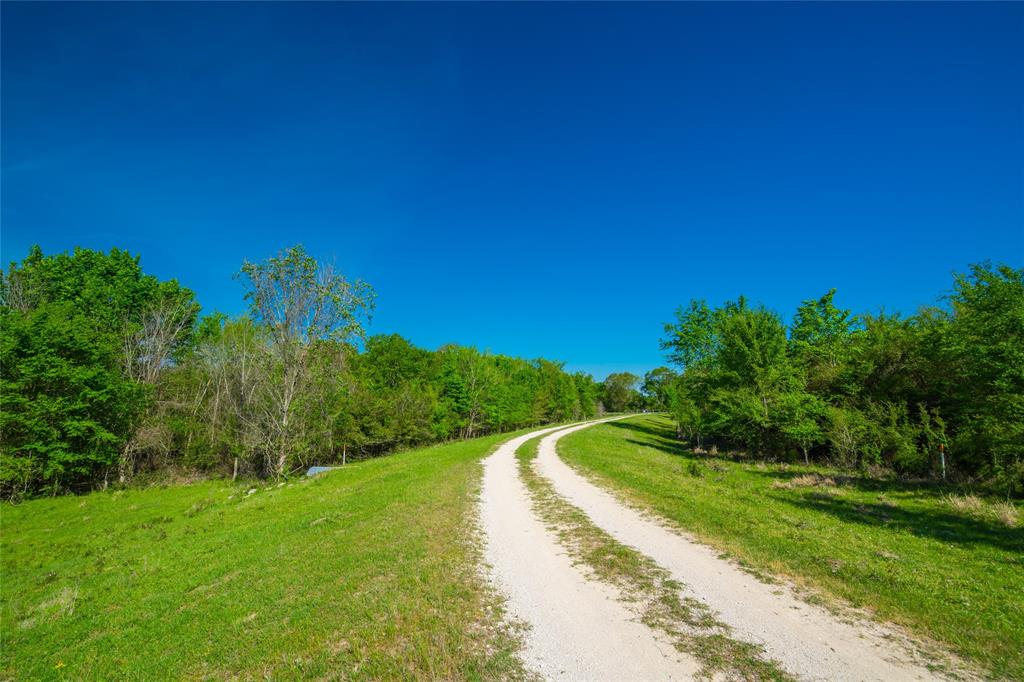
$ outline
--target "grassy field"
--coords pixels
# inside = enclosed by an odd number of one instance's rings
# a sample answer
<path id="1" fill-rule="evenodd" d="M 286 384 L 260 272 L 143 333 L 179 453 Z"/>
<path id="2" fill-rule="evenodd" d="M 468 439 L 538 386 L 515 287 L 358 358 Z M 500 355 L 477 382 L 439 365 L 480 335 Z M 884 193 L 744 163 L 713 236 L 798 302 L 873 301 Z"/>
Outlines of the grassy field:
<path id="1" fill-rule="evenodd" d="M 2 509 L 2 677 L 23 679 L 242 678 L 513 678 L 521 674 L 513 640 L 500 628 L 497 607 L 478 576 L 478 550 L 471 524 L 481 471 L 480 459 L 509 434 L 393 455 L 281 486 L 256 487 L 219 482 L 38 500 Z"/>
<path id="2" fill-rule="evenodd" d="M 675 439 L 671 421 L 661 416 L 647 416 L 592 427 L 563 438 L 557 447 L 566 461 L 637 503 L 674 521 L 700 539 L 728 553 L 756 572 L 785 575 L 825 596 L 833 595 L 944 643 L 963 656 L 985 667 L 996 677 L 1024 680 L 1024 534 L 1013 508 L 931 486 L 844 477 L 838 472 L 818 467 L 761 464 L 687 452 Z"/>

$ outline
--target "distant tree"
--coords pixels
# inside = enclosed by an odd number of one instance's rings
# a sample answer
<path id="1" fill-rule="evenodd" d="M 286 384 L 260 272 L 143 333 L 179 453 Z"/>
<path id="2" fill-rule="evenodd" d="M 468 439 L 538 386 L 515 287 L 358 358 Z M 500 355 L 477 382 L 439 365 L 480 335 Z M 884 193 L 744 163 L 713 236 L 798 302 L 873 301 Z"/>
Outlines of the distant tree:
<path id="1" fill-rule="evenodd" d="M 298 393 L 293 408 L 293 412 L 291 453 L 294 463 L 304 467 L 321 461 L 332 462 L 340 449 L 343 453 L 346 445 L 342 438 L 339 421 L 345 406 L 345 398 L 350 388 L 349 378 L 350 374 L 351 349 L 336 341 L 328 339 L 312 343 L 308 349 L 306 388 Z"/>
<path id="2" fill-rule="evenodd" d="M 395 389 L 409 382 L 428 381 L 435 372 L 433 356 L 429 351 L 415 347 L 411 342 L 397 334 L 371 336 L 366 340 L 365 348 L 358 361 L 360 373 L 367 381 L 369 386 L 374 389 Z"/>
<path id="3" fill-rule="evenodd" d="M 641 390 L 644 395 L 648 409 L 659 411 L 669 409 L 670 395 L 677 374 L 667 367 L 659 367 L 647 372 L 644 377 Z"/>
<path id="4" fill-rule="evenodd" d="M 609 374 L 602 385 L 602 399 L 606 409 L 613 412 L 624 412 L 634 406 L 639 398 L 639 394 L 636 388 L 640 380 L 637 375 L 627 372 Z"/>
<path id="5" fill-rule="evenodd" d="M 488 357 L 493 366 L 493 381 L 484 399 L 484 407 L 487 429 L 493 432 L 505 431 L 543 419 L 543 415 L 537 415 L 538 403 L 537 395 L 541 388 L 541 378 L 536 366 L 531 362 L 524 359 L 498 355 Z"/>
<path id="6" fill-rule="evenodd" d="M 7 496 L 86 489 L 116 477 L 127 480 L 137 469 L 173 466 L 236 475 L 281 475 L 294 467 L 380 455 L 400 447 L 457 437 L 469 437 L 595 414 L 600 388 L 588 374 L 568 374 L 560 363 L 492 355 L 456 345 L 429 352 L 396 335 L 371 337 L 359 348 L 373 303 L 372 289 L 360 282 L 350 282 L 294 246 L 261 263 L 244 263 L 238 276 L 245 285 L 250 314 L 232 320 L 216 313 L 198 320 L 198 306 L 191 293 L 173 281 L 162 282 L 142 272 L 137 257 L 116 249 L 106 254 L 78 248 L 74 253 L 45 256 L 37 247 L 0 277 L 0 493 Z M 635 404 L 635 388 L 626 401 Z"/>
<path id="7" fill-rule="evenodd" d="M 591 375 L 581 372 L 576 372 L 571 376 L 576 386 L 579 408 L 579 413 L 574 417 L 579 418 L 588 418 L 596 415 L 599 396 L 598 386 Z"/>
<path id="8" fill-rule="evenodd" d="M 779 406 L 782 395 L 796 387 L 795 375 L 786 355 L 786 341 L 785 328 L 777 315 L 763 308 L 745 308 L 734 311 L 723 317 L 719 325 L 720 345 L 713 372 L 714 388 L 709 396 L 717 406 L 714 422 L 723 436 L 731 442 L 762 451 L 769 451 L 774 448 L 778 439 Z"/>
<path id="9" fill-rule="evenodd" d="M 836 289 L 832 289 L 818 299 L 805 300 L 797 310 L 791 330 L 791 339 L 797 350 L 813 356 L 831 365 L 837 365 L 844 355 L 845 347 L 853 327 L 853 319 L 849 310 L 838 309 L 834 303 Z"/>
<path id="10" fill-rule="evenodd" d="M 834 464 L 845 467 L 860 466 L 872 458 L 875 448 L 874 435 L 875 426 L 864 411 L 850 406 L 831 406 L 828 411 L 826 430 L 833 457 Z"/>
<path id="11" fill-rule="evenodd" d="M 470 438 L 477 435 L 485 422 L 487 398 L 497 383 L 494 365 L 490 358 L 474 348 L 451 345 L 441 348 L 440 393 L 441 407 L 446 416 L 444 431 L 449 437 Z"/>
<path id="12" fill-rule="evenodd" d="M 182 365 L 171 375 L 173 395 L 179 408 L 176 418 L 184 432 L 183 454 L 186 464 L 202 470 L 224 465 L 237 474 L 237 462 L 243 463 L 243 471 L 258 473 L 265 470 L 265 455 L 274 448 L 274 422 L 277 417 L 270 400 L 268 387 L 276 375 L 266 330 L 247 317 L 229 320 L 220 314 L 204 318 L 200 323 L 194 350 Z"/>
<path id="13" fill-rule="evenodd" d="M 577 387 L 571 375 L 565 372 L 562 363 L 539 359 L 536 362 L 541 378 L 541 393 L 547 406 L 543 413 L 542 422 L 561 422 L 568 421 L 576 417 L 580 412 L 580 407 Z"/>
<path id="14" fill-rule="evenodd" d="M 719 326 L 720 346 L 717 357 L 717 364 L 723 380 L 727 384 L 750 387 L 763 396 L 787 383 L 792 374 L 786 356 L 786 329 L 776 314 L 762 307 L 738 311 L 725 317 Z"/>

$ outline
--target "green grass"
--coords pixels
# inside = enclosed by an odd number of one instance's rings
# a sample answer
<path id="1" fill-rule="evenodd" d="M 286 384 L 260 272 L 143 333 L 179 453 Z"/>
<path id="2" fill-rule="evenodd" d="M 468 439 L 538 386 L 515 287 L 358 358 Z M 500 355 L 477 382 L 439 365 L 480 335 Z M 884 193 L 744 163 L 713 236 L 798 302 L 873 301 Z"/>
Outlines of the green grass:
<path id="1" fill-rule="evenodd" d="M 786 576 L 826 597 L 835 597 L 945 644 L 961 656 L 986 668 L 995 677 L 1024 680 L 1024 535 L 1012 507 L 961 496 L 936 486 L 851 477 L 819 467 L 763 464 L 689 452 L 676 441 L 671 421 L 661 416 L 647 416 L 590 427 L 561 439 L 558 450 L 567 462 L 638 504 L 669 519 L 756 572 Z"/>
<path id="2" fill-rule="evenodd" d="M 480 459 L 508 434 L 409 452 L 352 465 L 318 477 L 246 492 L 253 486 L 214 482 L 39 500 L 2 508 L 2 585 L 0 589 L 1 677 L 22 679 L 329 678 L 508 679 L 522 675 L 515 639 L 501 626 L 500 607 L 480 579 L 477 537 L 472 526 L 481 472 Z"/>

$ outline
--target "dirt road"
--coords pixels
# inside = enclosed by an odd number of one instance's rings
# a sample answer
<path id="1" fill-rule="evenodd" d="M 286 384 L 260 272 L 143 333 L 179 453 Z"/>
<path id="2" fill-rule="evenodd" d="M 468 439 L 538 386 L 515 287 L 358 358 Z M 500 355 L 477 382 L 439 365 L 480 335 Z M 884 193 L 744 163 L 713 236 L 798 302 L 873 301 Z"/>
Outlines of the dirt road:
<path id="1" fill-rule="evenodd" d="M 534 515 L 528 491 L 519 477 L 514 451 L 526 441 L 544 433 L 535 464 L 538 473 L 548 478 L 559 493 L 615 539 L 653 559 L 683 585 L 682 595 L 704 602 L 732 631 L 732 637 L 759 645 L 788 672 L 802 680 L 939 680 L 906 645 L 899 631 L 871 622 L 841 620 L 822 608 L 805 603 L 785 584 L 765 584 L 684 534 L 624 504 L 571 469 L 558 458 L 555 445 L 560 437 L 599 422 L 580 425 L 545 429 L 510 440 L 485 460 L 481 504 L 481 517 L 491 581 L 507 600 L 509 615 L 527 625 L 523 654 L 526 666 L 546 679 L 587 680 L 651 680 L 692 679 L 700 667 L 694 659 L 681 653 L 659 633 L 639 622 L 615 589 L 589 576 L 585 567 L 574 564 L 551 530 Z"/>
<path id="2" fill-rule="evenodd" d="M 672 644 L 656 637 L 654 632 L 635 620 L 613 589 L 597 581 L 587 579 L 558 544 L 555 538 L 533 513 L 528 492 L 518 476 L 515 451 L 526 440 L 558 429 L 547 429 L 509 440 L 486 460 L 481 501 L 481 517 L 486 540 L 485 556 L 498 590 L 507 598 L 509 615 L 530 627 L 525 637 L 524 659 L 528 667 L 546 679 L 589 680 L 688 680 L 698 670 L 695 662 L 679 655 Z"/>

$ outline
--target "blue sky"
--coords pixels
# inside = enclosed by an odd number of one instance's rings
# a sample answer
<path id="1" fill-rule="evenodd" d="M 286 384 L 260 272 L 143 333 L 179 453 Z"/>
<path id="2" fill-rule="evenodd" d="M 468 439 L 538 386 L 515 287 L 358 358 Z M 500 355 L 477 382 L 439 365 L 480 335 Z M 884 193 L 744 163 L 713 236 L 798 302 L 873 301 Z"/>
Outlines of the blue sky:
<path id="1" fill-rule="evenodd" d="M 744 294 L 789 316 L 800 301 L 837 286 L 839 303 L 855 310 L 914 310 L 948 289 L 951 273 L 984 258 L 1024 265 L 1024 4 L 240 4 L 2 4 L 2 255 L 4 262 L 22 257 L 33 242 L 49 251 L 120 246 L 142 255 L 144 269 L 194 288 L 206 310 L 242 311 L 242 291 L 231 277 L 244 259 L 259 259 L 295 242 L 377 287 L 379 302 L 371 332 L 399 332 L 426 348 L 453 341 L 514 355 L 551 357 L 601 376 L 613 369 L 640 371 L 663 363 L 656 343 L 675 306 L 697 296 L 716 303 Z"/>

